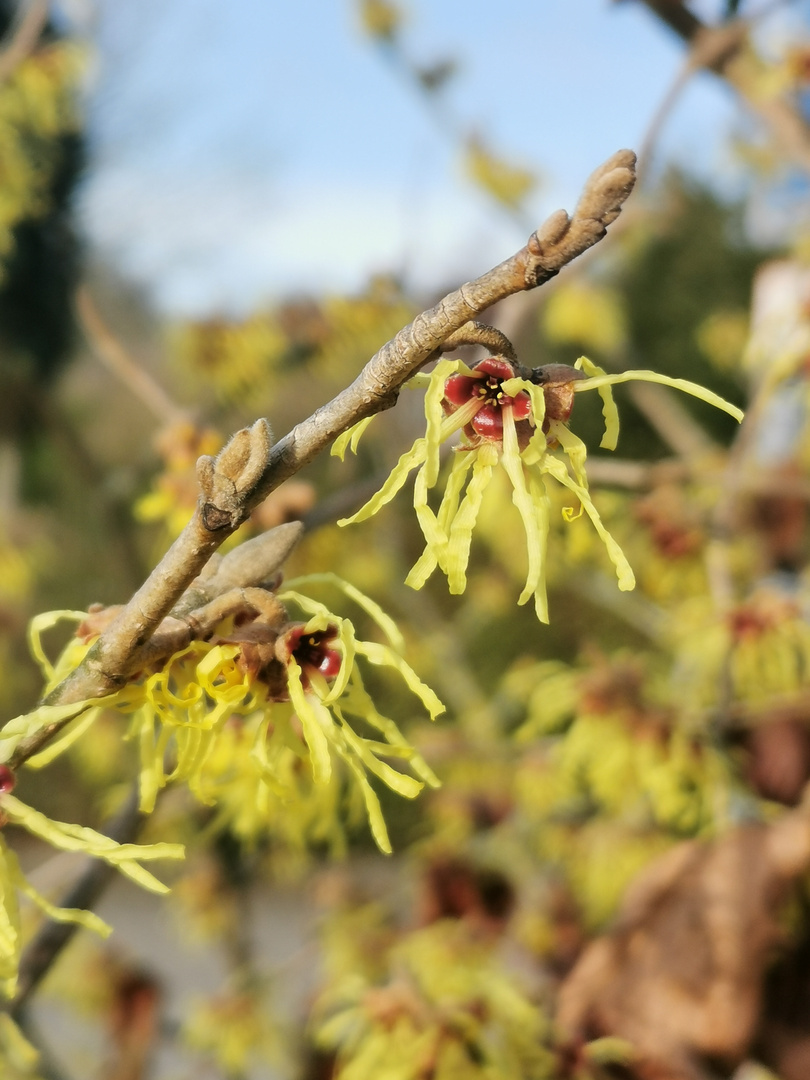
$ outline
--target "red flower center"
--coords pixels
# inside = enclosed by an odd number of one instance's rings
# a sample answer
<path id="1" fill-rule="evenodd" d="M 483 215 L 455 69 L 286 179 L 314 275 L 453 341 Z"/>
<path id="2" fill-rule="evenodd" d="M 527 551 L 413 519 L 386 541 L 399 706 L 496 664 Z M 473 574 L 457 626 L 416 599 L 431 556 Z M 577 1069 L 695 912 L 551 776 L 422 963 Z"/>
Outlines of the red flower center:
<path id="1" fill-rule="evenodd" d="M 0 765 L 0 794 L 10 793 L 14 789 L 16 782 L 16 777 L 13 771 L 7 765 Z"/>
<path id="2" fill-rule="evenodd" d="M 503 437 L 503 409 L 511 407 L 513 418 L 517 421 L 528 419 L 531 411 L 531 401 L 527 392 L 521 391 L 513 397 L 503 391 L 503 383 L 515 377 L 516 372 L 509 362 L 503 359 L 489 358 L 477 364 L 470 375 L 455 374 L 446 379 L 444 390 L 444 405 L 448 412 L 453 412 L 472 401 L 481 402 L 471 422 L 464 429 L 468 436 L 476 435 L 480 438 L 501 441 Z"/>
<path id="3" fill-rule="evenodd" d="M 291 630 L 291 654 L 305 674 L 315 672 L 326 678 L 333 678 L 338 674 L 341 664 L 341 654 L 329 645 L 337 639 L 334 630 L 327 630 L 304 633 L 303 627 Z"/>

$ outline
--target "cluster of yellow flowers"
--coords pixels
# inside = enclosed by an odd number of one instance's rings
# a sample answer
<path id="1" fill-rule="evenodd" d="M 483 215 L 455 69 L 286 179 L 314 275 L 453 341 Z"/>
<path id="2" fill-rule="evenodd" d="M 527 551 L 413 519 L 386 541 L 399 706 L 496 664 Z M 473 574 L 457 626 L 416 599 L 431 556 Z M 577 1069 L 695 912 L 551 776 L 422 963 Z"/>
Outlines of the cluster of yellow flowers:
<path id="1" fill-rule="evenodd" d="M 263 589 L 238 589 L 240 603 L 197 637 L 193 619 L 175 640 L 177 618 L 162 637 L 172 641 L 114 694 L 68 705 L 44 705 L 10 723 L 0 733 L 0 814 L 57 847 L 101 856 L 147 889 L 166 890 L 140 862 L 183 855 L 180 844 L 119 845 L 84 827 L 51 821 L 10 794 L 15 777 L 7 765 L 19 744 L 55 721 L 64 729 L 27 763 L 44 767 L 83 739 L 102 719 L 121 718 L 121 737 L 138 751 L 140 810 L 151 813 L 165 787 L 182 785 L 199 804 L 210 807 L 209 829 L 227 830 L 249 849 L 270 837 L 299 852 L 314 844 L 340 854 L 347 846 L 345 823 L 364 815 L 379 849 L 392 851 L 377 783 L 408 799 L 440 783 L 433 770 L 367 690 L 363 666 L 393 669 L 431 720 L 444 710 L 440 700 L 403 659 L 403 636 L 376 603 L 333 575 L 321 573 Z M 568 425 L 577 394 L 594 388 L 602 397 L 606 448 L 615 448 L 619 424 L 610 386 L 634 377 L 677 387 L 737 416 L 739 410 L 693 384 L 639 371 L 609 376 L 583 356 L 574 367 L 552 365 L 529 372 L 505 357 L 491 357 L 475 365 L 445 359 L 410 384 L 425 389 L 426 431 L 403 456 L 377 495 L 343 525 L 367 518 L 391 500 L 415 471 L 414 505 L 426 546 L 406 580 L 418 590 L 437 568 L 447 577 L 451 593 L 464 592 L 473 535 L 492 477 L 501 471 L 525 535 L 528 568 L 519 604 L 533 599 L 537 618 L 548 621 L 546 551 L 553 507 L 562 491 L 564 522 L 583 514 L 604 546 L 624 591 L 636 582 L 626 555 L 604 524 L 588 488 L 585 445 Z M 559 665 L 541 666 L 521 692 L 529 714 L 511 749 L 531 741 L 537 749 L 525 757 L 504 807 L 487 806 L 494 824 L 519 805 L 525 820 L 542 821 L 542 857 L 563 869 L 591 926 L 605 918 L 628 876 L 671 839 L 707 828 L 717 808 L 708 803 L 729 781 L 712 749 L 633 698 L 582 690 L 580 675 Z M 542 1014 L 511 976 L 498 970 L 491 946 L 462 921 L 442 921 L 392 940 L 367 973 L 342 974 L 331 980 L 318 1003 L 317 1037 L 324 1048 L 336 1051 L 343 1080 L 375 1074 L 405 1080 L 428 1068 L 435 1077 L 517 1075 L 546 1080 L 551 1068 Z M 52 612 L 33 620 L 30 643 L 50 691 L 77 669 L 113 613 Z M 13 995 L 21 945 L 18 897 L 26 894 L 52 917 L 78 921 L 101 933 L 108 930 L 94 914 L 56 909 L 25 880 L 11 851 L 0 846 L 0 976 L 6 995 Z M 166 455 L 178 478 L 141 504 L 140 515 L 168 519 L 199 446 L 196 431 L 178 432 Z M 354 624 L 308 594 L 322 585 L 337 586 L 376 626 L 385 643 L 358 638 Z M 228 1067 L 243 1067 L 246 1045 L 268 1053 L 248 1015 L 242 1028 L 214 1050 Z M 53 625 L 73 620 L 79 629 L 54 663 L 47 656 L 42 637 Z M 367 420 L 340 437 L 334 451 L 356 450 Z M 457 441 L 441 495 L 442 445 L 453 437 Z M 203 1009 L 227 1012 L 240 995 Z M 192 1039 L 204 1042 L 208 1020 L 192 1029 Z M 597 806 L 604 820 L 585 821 Z"/>
<path id="2" fill-rule="evenodd" d="M 316 1003 L 317 1041 L 322 1050 L 335 1052 L 340 1080 L 364 1080 L 372 1075 L 387 1080 L 404 1080 L 427 1075 L 443 1080 L 464 1076 L 474 1080 L 517 1076 L 530 1080 L 550 1080 L 554 1072 L 554 1055 L 542 1044 L 548 1023 L 514 975 L 505 974 L 498 962 L 493 945 L 474 933 L 464 921 L 443 920 L 386 942 L 370 963 L 354 960 L 344 971 L 341 963 Z M 374 918 L 374 913 L 366 908 L 365 919 Z"/>
<path id="3" fill-rule="evenodd" d="M 379 849 L 392 851 L 378 796 L 369 776 L 406 798 L 414 798 L 425 785 L 437 786 L 437 777 L 392 720 L 381 713 L 364 685 L 360 663 L 394 670 L 432 718 L 444 710 L 440 701 L 401 658 L 402 639 L 392 621 L 367 597 L 328 574 L 291 581 L 282 593 L 265 592 L 266 611 L 244 624 L 227 617 L 209 639 L 195 640 L 148 666 L 114 694 L 69 705 L 45 705 L 8 723 L 0 735 L 0 759 L 7 762 L 20 742 L 51 722 L 69 720 L 60 735 L 27 762 L 34 767 L 46 765 L 83 737 L 104 714 L 130 718 L 120 735 L 136 744 L 140 758 L 140 809 L 153 811 L 159 791 L 169 783 L 184 784 L 198 801 L 215 809 L 215 827 L 228 828 L 250 845 L 277 829 L 287 842 L 299 847 L 328 840 L 334 850 L 346 845 L 339 836 L 345 788 L 359 797 Z M 14 773 L 0 763 L 0 815 L 56 847 L 103 858 L 144 888 L 166 892 L 166 887 L 139 865 L 144 860 L 183 857 L 181 844 L 118 844 L 93 830 L 52 820 L 13 797 Z M 109 929 L 91 912 L 56 909 L 24 879 L 13 853 L 0 841 L 0 990 L 12 996 L 22 947 L 17 894 L 24 893 L 53 918 L 75 921 L 105 935 Z M 42 667 L 47 687 L 56 686 L 79 665 L 110 616 L 103 612 L 55 612 L 35 618 L 31 628 L 32 651 Z M 352 623 L 298 590 L 323 583 L 336 584 L 369 615 L 388 640 L 384 643 L 358 639 Z M 50 662 L 41 639 L 45 631 L 65 620 L 79 622 L 79 630 L 55 662 Z M 287 604 L 303 612 L 303 622 L 289 621 Z"/>
<path id="4" fill-rule="evenodd" d="M 240 832 L 256 837 L 275 815 L 289 817 L 289 804 L 301 807 L 303 820 L 315 825 L 338 762 L 362 793 L 375 841 L 383 851 L 391 850 L 377 795 L 366 777 L 368 771 L 403 797 L 414 798 L 425 784 L 439 783 L 423 758 L 406 740 L 395 723 L 380 712 L 365 687 L 358 661 L 395 670 L 432 719 L 443 710 L 442 703 L 401 657 L 402 639 L 394 623 L 372 601 L 333 575 L 314 575 L 293 581 L 279 594 L 267 593 L 268 614 L 240 626 L 227 619 L 212 639 L 191 641 L 107 697 L 65 706 L 44 706 L 8 724 L 1 735 L 0 755 L 6 761 L 20 741 L 50 721 L 72 717 L 64 731 L 28 762 L 32 767 L 47 765 L 84 735 L 106 709 L 131 717 L 126 736 L 138 746 L 140 758 L 140 806 L 145 813 L 153 809 L 159 791 L 169 782 L 183 782 L 203 804 L 218 805 L 221 794 L 228 823 L 241 822 Z M 93 643 L 104 615 L 56 611 L 37 618 L 32 625 L 32 646 L 50 685 L 57 685 L 80 663 Z M 352 622 L 298 591 L 300 586 L 335 583 L 364 608 L 388 639 L 386 644 L 357 639 Z M 65 618 L 80 622 L 79 632 L 54 665 L 49 662 L 41 642 L 42 632 Z M 289 622 L 285 605 L 293 605 L 306 615 L 306 622 Z M 392 767 L 383 759 L 392 758 L 410 767 L 415 777 Z M 305 809 L 314 790 L 318 806 Z"/>
<path id="5" fill-rule="evenodd" d="M 201 379 L 225 403 L 238 403 L 244 409 L 257 394 L 264 401 L 274 378 L 282 368 L 305 362 L 308 370 L 317 369 L 326 383 L 342 380 L 349 375 L 414 316 L 413 307 L 392 279 L 381 277 L 372 280 L 366 291 L 355 296 L 329 296 L 319 301 L 293 301 L 242 319 L 217 318 L 178 326 L 173 335 L 173 346 L 183 366 L 192 372 L 198 386 Z"/>

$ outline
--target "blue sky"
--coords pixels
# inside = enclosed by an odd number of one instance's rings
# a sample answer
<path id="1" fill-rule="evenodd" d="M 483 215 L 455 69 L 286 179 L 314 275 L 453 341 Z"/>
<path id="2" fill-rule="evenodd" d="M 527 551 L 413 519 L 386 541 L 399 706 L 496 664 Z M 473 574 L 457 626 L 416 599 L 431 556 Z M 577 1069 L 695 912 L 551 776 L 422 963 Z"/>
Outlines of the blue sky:
<path id="1" fill-rule="evenodd" d="M 525 235 L 461 175 L 457 147 L 441 132 L 417 95 L 359 31 L 353 0 L 226 0 L 97 0 L 86 26 L 96 51 L 87 101 L 93 161 L 79 203 L 88 235 L 97 249 L 169 315 L 242 314 L 268 300 L 291 292 L 356 289 L 375 271 L 398 271 L 416 288 L 428 289 L 475 275 L 525 242 Z M 425 63 L 452 55 L 460 70 L 445 91 L 447 106 L 466 130 L 476 130 L 503 156 L 537 170 L 543 179 L 530 207 L 536 222 L 559 205 L 571 209 L 586 175 L 614 150 L 640 145 L 652 114 L 684 61 L 682 46 L 638 3 L 585 0 L 408 0 L 404 40 L 409 53 Z M 662 132 L 659 160 L 688 161 L 698 172 L 731 184 L 734 169 L 726 138 L 739 116 L 728 91 L 710 75 L 698 75 Z M 708 1 L 694 7 L 709 14 L 717 5 Z"/>

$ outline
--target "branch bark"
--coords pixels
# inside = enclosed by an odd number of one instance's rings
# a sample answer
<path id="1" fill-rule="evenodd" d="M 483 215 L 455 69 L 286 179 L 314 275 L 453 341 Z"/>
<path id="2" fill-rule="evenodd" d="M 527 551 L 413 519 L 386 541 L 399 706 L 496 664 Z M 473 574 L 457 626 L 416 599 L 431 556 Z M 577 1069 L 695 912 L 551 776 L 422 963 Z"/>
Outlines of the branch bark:
<path id="1" fill-rule="evenodd" d="M 76 923 L 66 923 L 47 920 L 25 949 L 21 960 L 16 994 L 7 1007 L 11 1014 L 18 1017 L 23 1013 L 30 997 L 59 954 L 72 939 L 79 927 Z M 91 910 L 116 872 L 113 866 L 100 859 L 91 858 L 80 876 L 61 899 L 60 905 L 64 907 Z M 107 831 L 107 835 L 121 844 L 134 842 L 145 816 L 138 810 L 139 798 L 137 782 L 129 797 Z"/>
<path id="2" fill-rule="evenodd" d="M 678 0 L 639 0 L 681 38 L 691 50 L 691 66 L 709 70 L 721 77 L 737 92 L 747 106 L 763 123 L 787 158 L 804 171 L 810 174 L 810 129 L 795 105 L 784 97 L 762 92 L 761 83 L 762 63 L 749 46 L 748 25 L 743 19 L 714 27 L 703 23 Z"/>
<path id="3" fill-rule="evenodd" d="M 573 216 L 558 210 L 532 235 L 524 248 L 482 276 L 461 286 L 404 328 L 371 359 L 354 382 L 273 446 L 268 423 L 263 420 L 236 434 L 215 460 L 201 457 L 197 468 L 202 493 L 192 519 L 150 576 L 91 649 L 81 666 L 48 695 L 47 704 L 71 704 L 102 696 L 119 689 L 138 666 L 151 636 L 223 543 L 267 495 L 321 452 L 340 434 L 365 417 L 392 407 L 403 384 L 438 351 L 446 340 L 496 302 L 518 292 L 534 289 L 556 276 L 563 267 L 603 238 L 609 225 L 617 218 L 635 183 L 635 153 L 625 149 L 615 154 L 590 176 Z M 19 745 L 8 764 L 14 769 L 49 741 L 69 720 L 48 724 Z"/>

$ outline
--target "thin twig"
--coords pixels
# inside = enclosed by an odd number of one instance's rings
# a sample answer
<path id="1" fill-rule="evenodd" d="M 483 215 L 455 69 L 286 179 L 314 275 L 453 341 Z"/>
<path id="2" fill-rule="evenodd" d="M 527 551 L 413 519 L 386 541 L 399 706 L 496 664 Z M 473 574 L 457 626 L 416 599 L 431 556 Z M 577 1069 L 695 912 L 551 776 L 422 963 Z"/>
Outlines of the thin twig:
<path id="1" fill-rule="evenodd" d="M 76 292 L 76 308 L 83 331 L 95 355 L 153 414 L 162 424 L 173 425 L 188 419 L 188 414 L 173 402 L 164 389 L 133 358 L 105 323 L 87 286 L 83 284 Z"/>
<path id="2" fill-rule="evenodd" d="M 712 539 L 708 547 L 706 556 L 709 586 L 716 609 L 721 612 L 727 610 L 734 600 L 734 585 L 730 554 L 730 549 L 739 508 L 739 500 L 744 491 L 751 493 L 750 467 L 753 461 L 752 447 L 760 428 L 760 421 L 774 387 L 771 380 L 763 378 L 757 386 L 735 440 L 728 453 L 721 495 L 714 508 L 711 520 Z M 769 476 L 771 494 L 779 493 L 776 479 Z"/>
<path id="3" fill-rule="evenodd" d="M 263 499 L 359 420 L 393 406 L 402 386 L 450 336 L 496 302 L 518 292 L 534 289 L 556 276 L 563 267 L 603 238 L 608 227 L 618 216 L 635 183 L 635 155 L 628 150 L 618 152 L 590 176 L 573 216 L 558 210 L 530 237 L 526 247 L 477 279 L 461 286 L 404 328 L 369 361 L 354 383 L 272 446 L 269 425 L 263 420 L 235 435 L 216 460 L 201 458 L 197 467 L 202 495 L 192 519 L 151 575 L 89 651 L 82 664 L 47 697 L 47 704 L 74 704 L 114 692 L 126 683 L 151 635 L 225 539 L 233 533 Z M 8 763 L 14 769 L 49 741 L 70 720 L 51 722 L 19 744 Z"/>
<path id="4" fill-rule="evenodd" d="M 718 452 L 721 448 L 692 416 L 682 403 L 661 386 L 647 383 L 633 383 L 628 388 L 628 395 L 635 406 L 663 441 L 678 455 L 686 460 L 701 459 Z"/>
<path id="5" fill-rule="evenodd" d="M 625 593 L 617 591 L 613 580 L 601 572 L 587 568 L 580 568 L 577 573 L 568 575 L 560 586 L 561 591 L 572 593 L 580 599 L 609 613 L 620 622 L 632 628 L 652 642 L 660 645 L 666 641 L 669 616 L 662 608 L 639 592 Z"/>
<path id="6" fill-rule="evenodd" d="M 683 482 L 691 477 L 692 471 L 687 463 L 680 459 L 671 459 L 655 462 L 640 462 L 603 456 L 588 458 L 588 473 L 589 487 L 615 487 L 623 489 L 641 491 L 648 490 L 664 484 Z M 705 478 L 703 471 L 700 477 Z"/>
<path id="7" fill-rule="evenodd" d="M 275 574 L 300 538 L 303 528 L 300 522 L 284 523 L 246 542 L 224 556 L 214 555 L 205 567 L 206 573 L 193 582 L 193 586 L 183 592 L 180 600 L 170 611 L 169 627 L 147 637 L 137 652 L 137 664 L 153 662 L 188 644 L 193 635 L 192 622 L 198 629 L 205 616 L 206 607 L 229 592 L 264 586 Z M 81 713 L 81 706 L 77 711 L 64 719 L 44 726 L 19 744 L 7 760 L 13 770 L 47 744 L 53 736 Z M 132 657 L 136 650 L 130 650 Z"/>
<path id="8" fill-rule="evenodd" d="M 748 22 L 740 20 L 714 27 L 708 26 L 677 0 L 639 0 L 681 37 L 691 47 L 694 60 L 702 68 L 720 76 L 734 89 L 753 113 L 763 122 L 786 157 L 805 172 L 810 172 L 810 129 L 795 104 L 786 98 L 762 93 L 759 77 L 761 61 L 744 47 L 748 40 Z"/>
<path id="9" fill-rule="evenodd" d="M 703 68 L 710 67 L 728 51 L 730 30 L 733 36 L 737 31 L 744 37 L 745 29 L 767 18 L 776 10 L 795 0 L 775 0 L 756 11 L 746 16 L 745 20 L 738 20 L 721 27 L 698 36 L 690 48 L 686 60 L 665 93 L 650 120 L 639 151 L 639 185 L 643 184 L 650 171 L 656 143 L 666 122 L 693 76 Z"/>
<path id="10" fill-rule="evenodd" d="M 480 346 L 497 355 L 517 363 L 517 356 L 513 345 L 506 335 L 500 330 L 493 326 L 476 322 L 466 324 L 446 339 L 440 346 L 441 352 L 449 352 L 465 346 Z"/>
<path id="11" fill-rule="evenodd" d="M 49 5 L 48 0 L 29 0 L 19 6 L 9 34 L 0 51 L 0 85 L 7 81 L 13 74 L 17 68 L 35 49 L 47 21 Z"/>

